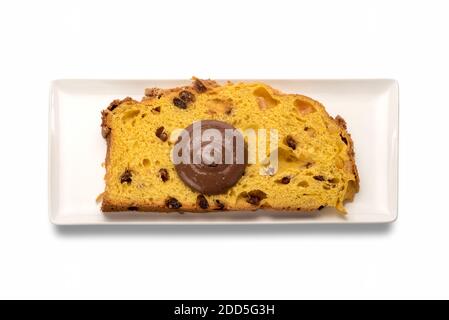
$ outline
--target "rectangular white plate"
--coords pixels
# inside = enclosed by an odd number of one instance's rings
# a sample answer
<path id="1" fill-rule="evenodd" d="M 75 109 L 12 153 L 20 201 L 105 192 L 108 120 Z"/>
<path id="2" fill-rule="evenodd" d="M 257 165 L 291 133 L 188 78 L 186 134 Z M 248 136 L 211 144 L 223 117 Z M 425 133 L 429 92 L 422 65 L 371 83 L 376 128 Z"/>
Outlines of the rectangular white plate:
<path id="1" fill-rule="evenodd" d="M 282 91 L 307 95 L 323 103 L 332 116 L 341 115 L 345 120 L 355 143 L 356 161 L 359 170 L 361 182 L 360 191 L 356 196 L 354 202 L 345 204 L 348 212 L 347 217 L 342 217 L 333 209 L 327 208 L 313 215 L 307 214 L 256 211 L 252 212 L 172 213 L 145 213 L 119 214 L 113 217 L 104 216 L 95 200 L 104 188 L 104 169 L 101 165 L 105 158 L 106 146 L 100 130 L 100 112 L 114 99 L 129 96 L 140 100 L 146 87 L 171 87 L 189 84 L 189 80 L 56 80 L 51 83 L 49 122 L 49 214 L 51 222 L 61 225 L 74 224 L 196 224 L 327 223 L 385 223 L 394 221 L 397 217 L 398 171 L 398 84 L 395 80 L 381 79 L 371 80 L 260 80 Z"/>

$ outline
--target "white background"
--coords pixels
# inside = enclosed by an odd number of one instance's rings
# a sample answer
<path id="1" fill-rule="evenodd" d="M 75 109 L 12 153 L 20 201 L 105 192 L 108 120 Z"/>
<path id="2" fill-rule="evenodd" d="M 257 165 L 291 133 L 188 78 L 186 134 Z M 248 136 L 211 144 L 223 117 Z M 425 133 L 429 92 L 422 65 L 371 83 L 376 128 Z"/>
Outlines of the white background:
<path id="1" fill-rule="evenodd" d="M 449 50 L 447 37 L 449 26 L 447 1 L 312 1 L 308 2 L 292 1 L 81 1 L 1 1 L 0 6 L 0 136 L 1 142 L 0 173 L 0 298 L 381 298 L 449 298 L 449 234 L 448 185 Z M 320 226 L 160 227 L 90 227 L 58 228 L 49 223 L 47 215 L 47 118 L 49 81 L 58 78 L 189 78 L 193 76 L 219 78 L 396 78 L 400 85 L 400 152 L 399 219 L 395 224 L 383 226 Z"/>

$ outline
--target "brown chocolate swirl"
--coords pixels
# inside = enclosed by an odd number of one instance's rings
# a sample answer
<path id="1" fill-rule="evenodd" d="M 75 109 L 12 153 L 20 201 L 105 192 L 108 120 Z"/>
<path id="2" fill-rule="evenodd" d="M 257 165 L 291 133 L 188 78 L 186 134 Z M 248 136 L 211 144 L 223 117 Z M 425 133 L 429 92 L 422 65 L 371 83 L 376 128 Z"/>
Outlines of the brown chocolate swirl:
<path id="1" fill-rule="evenodd" d="M 239 150 L 238 145 L 238 139 L 243 142 L 243 136 L 231 125 L 222 121 L 212 120 L 201 120 L 201 133 L 197 136 L 193 134 L 194 128 L 194 124 L 192 124 L 185 129 L 189 136 L 190 147 L 188 149 L 189 155 L 189 159 L 188 163 L 183 163 L 175 164 L 176 171 L 181 180 L 192 189 L 206 195 L 213 195 L 225 193 L 230 188 L 236 184 L 243 175 L 247 164 L 247 153 L 245 144 L 243 143 L 243 150 Z M 203 132 L 208 129 L 217 129 L 221 134 L 221 144 L 215 144 L 213 139 L 205 141 L 201 139 Z M 210 153 L 216 157 L 202 157 L 199 155 L 210 154 L 204 151 L 204 147 L 214 151 Z M 233 135 L 225 135 L 226 129 L 233 130 Z M 202 161 L 195 164 L 193 160 L 195 156 Z M 180 137 L 175 145 L 180 144 L 182 140 Z M 214 162 L 218 157 L 221 161 Z M 244 152 L 239 157 L 238 152 Z M 201 140 L 194 143 L 194 139 Z M 232 161 L 228 160 L 232 157 Z"/>

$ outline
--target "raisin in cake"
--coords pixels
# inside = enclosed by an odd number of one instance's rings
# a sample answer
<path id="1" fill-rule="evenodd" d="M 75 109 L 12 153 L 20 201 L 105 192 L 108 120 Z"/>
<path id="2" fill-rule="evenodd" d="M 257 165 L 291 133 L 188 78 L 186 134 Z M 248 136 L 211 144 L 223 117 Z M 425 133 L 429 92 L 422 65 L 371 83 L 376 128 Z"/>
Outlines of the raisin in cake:
<path id="1" fill-rule="evenodd" d="M 228 83 L 221 85 L 214 81 L 194 78 L 191 86 L 168 89 L 147 88 L 143 99 L 139 102 L 129 98 L 113 101 L 102 113 L 102 133 L 107 141 L 105 191 L 103 196 L 102 211 L 201 211 L 224 210 L 254 210 L 259 208 L 279 210 L 310 211 L 329 206 L 345 213 L 344 202 L 352 199 L 359 188 L 359 180 L 354 158 L 353 142 L 341 117 L 331 118 L 320 103 L 308 97 L 298 94 L 285 94 L 261 82 L 243 83 Z M 198 120 L 227 124 L 241 130 L 264 128 L 275 128 L 278 133 L 278 170 L 270 174 L 260 175 L 261 170 L 266 164 L 261 161 L 247 165 L 238 177 L 222 191 L 208 193 L 200 187 L 193 188 L 182 177 L 180 171 L 171 160 L 171 153 L 176 141 L 176 130 L 188 127 Z"/>

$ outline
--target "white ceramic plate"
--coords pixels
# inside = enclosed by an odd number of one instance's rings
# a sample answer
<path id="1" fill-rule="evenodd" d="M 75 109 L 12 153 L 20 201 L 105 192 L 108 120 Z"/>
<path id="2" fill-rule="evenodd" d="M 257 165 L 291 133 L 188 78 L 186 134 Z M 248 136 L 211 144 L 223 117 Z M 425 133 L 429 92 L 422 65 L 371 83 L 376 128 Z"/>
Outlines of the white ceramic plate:
<path id="1" fill-rule="evenodd" d="M 49 214 L 51 222 L 62 225 L 71 224 L 198 224 L 325 223 L 385 223 L 394 221 L 397 217 L 398 171 L 398 84 L 395 80 L 381 79 L 371 80 L 260 80 L 282 91 L 307 95 L 323 103 L 332 116 L 339 114 L 345 119 L 355 144 L 356 160 L 361 180 L 360 191 L 356 196 L 354 202 L 345 204 L 348 212 L 344 218 L 331 208 L 326 208 L 312 215 L 308 214 L 261 211 L 251 212 L 173 213 L 137 213 L 117 214 L 111 217 L 104 216 L 95 200 L 104 188 L 104 169 L 101 165 L 105 158 L 106 146 L 100 130 L 100 112 L 114 99 L 129 96 L 140 100 L 146 87 L 172 87 L 187 84 L 191 81 L 183 80 L 57 80 L 52 82 L 50 96 L 49 131 Z"/>

